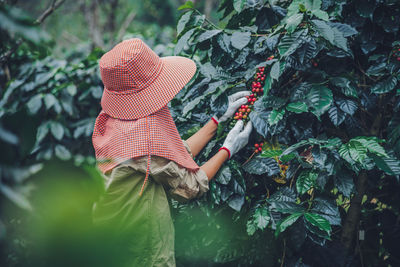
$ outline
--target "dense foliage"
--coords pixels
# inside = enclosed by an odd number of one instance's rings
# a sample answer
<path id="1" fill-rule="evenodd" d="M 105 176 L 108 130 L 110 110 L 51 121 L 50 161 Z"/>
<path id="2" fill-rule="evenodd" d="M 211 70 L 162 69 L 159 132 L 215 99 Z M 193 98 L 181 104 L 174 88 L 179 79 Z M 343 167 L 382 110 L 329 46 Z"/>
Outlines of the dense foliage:
<path id="1" fill-rule="evenodd" d="M 254 82 L 260 82 L 255 102 L 249 101 L 246 112 L 255 127 L 248 146 L 226 163 L 210 185 L 210 191 L 203 199 L 186 204 L 172 202 L 176 231 L 176 253 L 178 266 L 196 265 L 201 266 L 383 266 L 400 264 L 398 242 L 400 238 L 399 214 L 400 136 L 400 32 L 400 4 L 393 0 L 365 0 L 343 1 L 320 0 L 269 1 L 253 0 L 223 0 L 219 8 L 220 21 L 214 24 L 189 2 L 180 8 L 182 12 L 177 27 L 175 54 L 193 58 L 198 64 L 198 73 L 171 103 L 171 109 L 183 138 L 189 137 L 215 114 L 220 115 L 226 108 L 228 95 L 241 90 L 255 90 Z M 61 59 L 50 54 L 51 42 L 48 35 L 18 9 L 0 3 L 0 88 L 0 140 L 3 151 L 0 163 L 0 247 L 2 251 L 0 265 L 25 266 L 31 262 L 30 249 L 37 245 L 30 232 L 30 220 L 20 222 L 26 215 L 9 213 L 16 210 L 12 203 L 23 209 L 34 210 L 43 230 L 54 239 L 60 236 L 48 231 L 54 221 L 59 222 L 63 233 L 66 221 L 70 229 L 90 213 L 90 204 L 102 188 L 97 186 L 98 174 L 93 170 L 94 160 L 90 139 L 94 120 L 99 111 L 102 86 L 96 62 L 103 53 L 100 49 L 70 51 Z M 216 138 L 211 141 L 196 159 L 200 165 L 218 150 L 231 126 L 233 119 L 219 127 Z M 43 187 L 40 176 L 35 178 L 37 188 L 32 196 L 31 175 L 50 165 L 50 178 L 73 182 L 56 190 Z M 171 44 L 154 49 L 161 55 L 170 55 Z M 68 206 L 47 207 L 53 200 L 68 202 Z M 46 161 L 55 158 L 70 161 L 53 166 Z M 55 198 L 34 201 L 41 195 L 51 195 Z M 67 196 L 63 187 L 69 187 L 74 193 Z M 261 152 L 255 154 L 255 146 L 262 143 Z M 57 211 L 53 218 L 48 211 L 53 209 Z M 154 38 L 149 42 L 154 45 L 158 40 Z M 89 198 L 81 198 L 77 192 Z"/>
<path id="2" fill-rule="evenodd" d="M 232 245 L 220 246 L 216 260 L 221 262 L 220 253 L 230 255 L 221 260 L 245 264 L 264 263 L 270 255 L 266 251 L 271 242 L 276 242 L 283 255 L 281 259 L 273 258 L 270 266 L 286 259 L 288 265 L 335 266 L 365 264 L 372 266 L 399 263 L 394 236 L 399 236 L 399 201 L 398 197 L 400 168 L 400 90 L 398 85 L 400 64 L 400 44 L 399 39 L 400 5 L 394 1 L 331 1 L 325 0 L 263 1 L 225 0 L 218 9 L 222 14 L 219 24 L 215 26 L 188 2 L 177 26 L 178 40 L 174 53 L 192 57 L 199 63 L 199 72 L 194 80 L 173 104 L 176 114 L 184 115 L 179 120 L 181 131 L 190 133 L 212 116 L 225 110 L 227 95 L 239 90 L 252 90 L 255 72 L 261 67 L 266 75 L 263 98 L 255 102 L 250 115 L 255 131 L 247 148 L 233 157 L 210 185 L 205 209 L 209 212 L 226 212 L 226 204 L 239 213 L 231 212 L 240 229 L 232 238 L 232 242 L 239 239 L 252 240 L 238 248 Z M 218 137 L 207 146 L 198 159 L 202 163 L 220 147 L 229 128 L 222 124 L 218 130 Z M 254 145 L 263 142 L 261 154 L 254 154 Z M 278 239 L 271 241 L 267 233 L 272 230 Z M 243 236 L 243 229 L 247 229 L 248 238 Z M 322 257 L 314 255 L 317 250 Z M 219 243 L 214 239 L 209 243 Z"/>

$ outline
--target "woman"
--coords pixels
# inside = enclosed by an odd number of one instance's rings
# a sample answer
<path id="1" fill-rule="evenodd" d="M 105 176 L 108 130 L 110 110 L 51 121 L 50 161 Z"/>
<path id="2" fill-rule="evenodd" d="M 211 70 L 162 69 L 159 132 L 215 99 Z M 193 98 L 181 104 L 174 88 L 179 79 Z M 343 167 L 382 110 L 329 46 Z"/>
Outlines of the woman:
<path id="1" fill-rule="evenodd" d="M 99 226 L 108 227 L 107 232 L 112 231 L 112 248 L 124 256 L 119 258 L 119 266 L 175 266 L 174 249 L 174 229 L 170 213 L 166 192 L 172 197 L 183 201 L 198 197 L 208 190 L 208 181 L 212 179 L 224 162 L 246 145 L 252 128 L 251 122 L 244 127 L 240 120 L 229 133 L 221 149 L 209 161 L 199 167 L 193 159 L 214 136 L 218 124 L 230 118 L 239 106 L 246 103 L 247 91 L 237 93 L 229 97 L 228 109 L 221 118 L 214 117 L 202 128 L 186 141 L 182 141 L 167 107 L 168 102 L 182 89 L 195 73 L 196 65 L 191 59 L 176 56 L 159 58 L 141 39 L 129 39 L 117 45 L 100 59 L 99 63 L 104 89 L 101 103 L 102 109 L 96 121 L 93 136 L 93 143 L 99 168 L 106 176 L 106 192 L 96 204 L 93 215 L 94 223 Z"/>

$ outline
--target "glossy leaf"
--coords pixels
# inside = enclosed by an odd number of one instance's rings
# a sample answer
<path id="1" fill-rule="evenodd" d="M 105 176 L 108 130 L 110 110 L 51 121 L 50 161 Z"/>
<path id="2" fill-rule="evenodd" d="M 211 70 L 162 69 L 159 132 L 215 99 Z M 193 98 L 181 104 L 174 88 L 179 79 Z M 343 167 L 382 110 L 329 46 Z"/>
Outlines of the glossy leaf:
<path id="1" fill-rule="evenodd" d="M 330 225 L 328 220 L 322 217 L 321 215 L 312 213 L 305 213 L 304 216 L 305 219 L 313 225 L 319 228 L 319 229 L 328 233 L 330 233 L 332 229 L 331 230 L 331 225 Z"/>
<path id="2" fill-rule="evenodd" d="M 302 172 L 301 172 L 296 181 L 296 186 L 297 192 L 301 195 L 303 194 L 313 187 L 314 187 L 316 180 L 319 174 L 313 171 L 306 170 Z"/>
<path id="3" fill-rule="evenodd" d="M 255 157 L 243 166 L 243 169 L 248 173 L 260 175 L 265 173 L 270 176 L 277 175 L 280 171 L 278 164 L 275 159 L 269 158 L 267 158 Z"/>
<path id="4" fill-rule="evenodd" d="M 232 46 L 239 50 L 243 49 L 250 41 L 251 37 L 251 33 L 249 32 L 235 32 L 232 34 L 231 41 Z"/>
<path id="5" fill-rule="evenodd" d="M 397 80 L 396 78 L 392 76 L 383 81 L 377 83 L 372 87 L 371 88 L 371 92 L 374 93 L 379 94 L 383 94 L 389 92 L 394 89 L 397 84 Z"/>
<path id="6" fill-rule="evenodd" d="M 285 231 L 288 227 L 295 223 L 303 214 L 304 213 L 295 213 L 291 215 L 282 220 L 278 223 L 276 227 L 275 236 L 277 236 L 281 233 Z"/>
<path id="7" fill-rule="evenodd" d="M 294 103 L 289 103 L 286 107 L 287 110 L 295 113 L 300 114 L 298 113 L 308 112 L 308 108 L 306 104 L 307 103 L 301 102 L 292 102 Z"/>
<path id="8" fill-rule="evenodd" d="M 308 94 L 308 98 L 311 103 L 312 104 L 308 107 L 312 110 L 310 111 L 315 114 L 318 118 L 326 112 L 329 108 L 333 101 L 333 96 L 332 91 L 328 88 L 324 86 L 320 85 L 316 85 L 318 86 L 313 86 L 309 93 Z"/>
<path id="9" fill-rule="evenodd" d="M 283 118 L 285 111 L 283 108 L 282 110 L 278 111 L 280 110 L 272 110 L 268 118 L 268 121 L 270 125 L 273 125 L 277 123 Z"/>

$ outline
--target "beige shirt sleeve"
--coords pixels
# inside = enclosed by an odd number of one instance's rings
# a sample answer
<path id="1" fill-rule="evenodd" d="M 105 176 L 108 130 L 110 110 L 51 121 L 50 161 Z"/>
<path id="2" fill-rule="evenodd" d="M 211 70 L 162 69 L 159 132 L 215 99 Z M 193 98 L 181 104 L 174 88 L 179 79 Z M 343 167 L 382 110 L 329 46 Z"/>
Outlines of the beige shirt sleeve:
<path id="1" fill-rule="evenodd" d="M 183 202 L 203 195 L 209 188 L 208 178 L 205 172 L 200 169 L 194 172 L 190 171 L 174 162 L 165 158 L 157 156 L 151 156 L 150 174 L 153 179 L 164 186 L 172 197 L 177 200 Z M 128 165 L 135 170 L 146 173 L 147 161 L 147 156 L 144 156 L 126 161 L 121 164 Z M 190 149 L 186 142 L 184 140 L 183 142 L 188 152 L 192 156 Z"/>

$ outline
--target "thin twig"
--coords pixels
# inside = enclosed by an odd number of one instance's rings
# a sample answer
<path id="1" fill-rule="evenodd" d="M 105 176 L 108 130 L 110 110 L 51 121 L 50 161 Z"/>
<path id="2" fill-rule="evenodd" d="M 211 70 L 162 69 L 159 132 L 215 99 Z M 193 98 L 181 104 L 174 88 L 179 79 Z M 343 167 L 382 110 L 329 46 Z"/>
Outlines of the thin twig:
<path id="1" fill-rule="evenodd" d="M 369 79 L 375 82 L 378 80 L 375 79 L 370 77 L 361 67 L 360 63 L 358 61 L 357 63 L 359 64 L 355 64 L 354 62 L 352 63 L 358 68 L 360 72 L 364 74 L 364 76 L 368 77 Z"/>
<path id="2" fill-rule="evenodd" d="M 283 242 L 284 246 L 283 251 L 283 253 L 281 261 L 281 266 L 279 267 L 283 267 L 284 265 L 285 256 L 286 252 L 286 240 L 284 237 Z"/>
<path id="3" fill-rule="evenodd" d="M 208 17 L 204 17 L 205 21 L 206 22 L 212 26 L 213 27 L 219 30 L 224 31 L 224 29 L 222 29 L 217 26 L 212 22 L 208 19 L 206 18 Z M 192 10 L 196 11 L 199 15 L 203 15 L 199 10 L 195 9 Z"/>
<path id="4" fill-rule="evenodd" d="M 40 25 L 44 20 L 58 8 L 65 0 L 60 0 L 56 2 L 57 1 L 53 0 L 51 6 L 44 11 L 35 21 L 36 26 L 37 25 Z M 6 52 L 0 57 L 0 64 L 7 62 L 7 61 L 12 54 L 17 50 L 19 46 L 23 43 L 23 39 L 21 38 L 19 38 L 16 42 L 14 46 Z"/>
<path id="5" fill-rule="evenodd" d="M 257 152 L 253 152 L 252 155 L 241 165 L 243 166 L 251 160 L 252 158 L 256 153 Z"/>
<path id="6" fill-rule="evenodd" d="M 66 0 L 58 0 L 60 1 L 53 0 L 50 7 L 49 7 L 39 16 L 35 22 L 35 24 L 40 24 L 51 14 Z"/>
<path id="7" fill-rule="evenodd" d="M 256 37 L 268 36 L 270 34 L 252 34 L 249 36 Z"/>
<path id="8" fill-rule="evenodd" d="M 129 26 L 135 17 L 136 15 L 136 13 L 133 9 L 126 18 L 123 23 L 119 31 L 118 32 L 117 37 L 116 39 L 118 44 L 121 41 L 127 30 Z"/>

